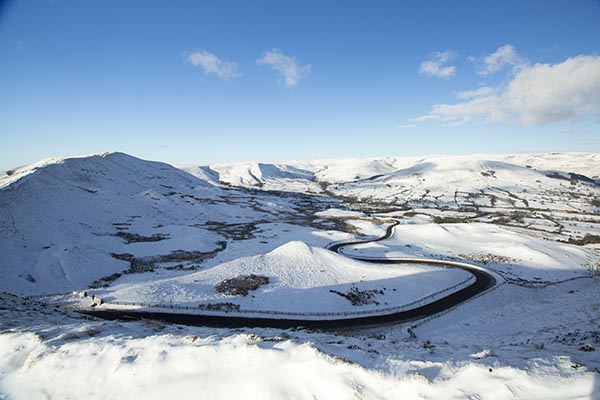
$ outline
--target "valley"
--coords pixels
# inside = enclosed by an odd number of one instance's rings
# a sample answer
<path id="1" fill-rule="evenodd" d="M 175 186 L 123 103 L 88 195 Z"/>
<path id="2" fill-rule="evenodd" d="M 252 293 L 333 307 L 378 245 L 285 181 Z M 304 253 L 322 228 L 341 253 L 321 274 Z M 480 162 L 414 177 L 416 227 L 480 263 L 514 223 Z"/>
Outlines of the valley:
<path id="1" fill-rule="evenodd" d="M 593 153 L 403 157 L 302 161 L 279 164 L 252 163 L 178 166 L 143 160 L 121 153 L 106 153 L 87 156 L 49 159 L 0 174 L 0 316 L 0 349 L 11 356 L 5 359 L 0 384 L 9 387 L 53 368 L 76 374 L 67 350 L 74 347 L 87 361 L 105 363 L 108 371 L 160 362 L 168 369 L 172 361 L 153 359 L 155 348 L 174 346 L 217 368 L 239 368 L 221 363 L 206 352 L 244 358 L 250 351 L 254 361 L 273 368 L 291 368 L 296 376 L 308 373 L 297 361 L 304 358 L 342 391 L 362 396 L 375 386 L 415 393 L 482 393 L 478 380 L 497 393 L 537 390 L 546 399 L 599 394 L 600 301 L 597 297 L 600 265 L 600 155 Z M 105 354 L 100 359 L 91 352 L 92 346 L 101 346 Z M 267 384 L 269 374 L 247 376 Z M 360 390 L 348 385 L 344 377 L 360 383 Z M 561 391 L 553 390 L 553 382 L 562 382 Z M 109 322 L 94 316 L 121 319 Z M 54 395 L 68 397 L 67 389 Z M 93 370 L 80 370 L 83 378 Z"/>

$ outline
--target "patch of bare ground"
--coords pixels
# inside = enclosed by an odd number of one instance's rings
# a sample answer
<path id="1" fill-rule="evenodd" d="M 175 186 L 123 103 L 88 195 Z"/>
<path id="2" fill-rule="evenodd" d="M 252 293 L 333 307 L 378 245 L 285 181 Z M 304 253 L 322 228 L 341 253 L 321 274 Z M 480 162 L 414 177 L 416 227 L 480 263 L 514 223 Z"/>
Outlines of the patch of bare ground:
<path id="1" fill-rule="evenodd" d="M 269 284 L 269 278 L 265 276 L 261 276 L 253 274 L 248 275 L 242 275 L 232 278 L 224 280 L 215 286 L 217 293 L 220 293 L 233 296 L 247 296 L 249 291 L 258 289 L 261 285 L 265 285 Z"/>
<path id="2" fill-rule="evenodd" d="M 568 243 L 578 245 L 599 244 L 600 242 L 600 235 L 587 234 L 581 238 L 576 239 L 572 238 L 568 239 Z"/>
<path id="3" fill-rule="evenodd" d="M 150 236 L 144 236 L 139 234 L 121 231 L 120 231 L 112 235 L 113 236 L 119 237 L 124 240 L 126 244 L 136 243 L 143 242 L 155 242 L 165 240 L 170 238 L 170 234 L 164 234 L 160 233 L 154 234 Z"/>
<path id="4" fill-rule="evenodd" d="M 329 290 L 330 293 L 333 293 L 345 298 L 354 306 L 370 305 L 371 304 L 377 305 L 381 304 L 374 298 L 378 295 L 383 295 L 385 291 L 376 289 L 374 290 L 360 290 L 356 287 L 352 287 L 347 293 L 343 293 L 335 290 Z"/>
<path id="5" fill-rule="evenodd" d="M 251 239 L 255 237 L 255 233 L 258 231 L 257 224 L 268 222 L 260 220 L 261 221 L 257 221 L 246 223 L 227 223 L 215 221 L 209 221 L 204 225 L 202 227 L 215 232 L 229 239 L 238 241 Z"/>

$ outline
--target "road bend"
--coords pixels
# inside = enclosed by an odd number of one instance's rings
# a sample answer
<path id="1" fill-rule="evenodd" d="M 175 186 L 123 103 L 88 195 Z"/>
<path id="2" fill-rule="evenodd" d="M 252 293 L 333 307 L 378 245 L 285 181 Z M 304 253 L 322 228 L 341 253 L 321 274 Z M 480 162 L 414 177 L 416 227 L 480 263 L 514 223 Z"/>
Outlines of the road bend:
<path id="1" fill-rule="evenodd" d="M 414 264 L 437 265 L 442 267 L 462 269 L 472 274 L 475 278 L 474 282 L 466 287 L 426 304 L 409 309 L 382 315 L 353 316 L 348 318 L 317 319 L 287 318 L 228 315 L 210 315 L 198 313 L 180 313 L 156 311 L 150 308 L 142 309 L 108 309 L 108 304 L 96 309 L 77 310 L 82 313 L 106 319 L 117 320 L 133 320 L 146 319 L 159 320 L 171 323 L 200 326 L 227 327 L 265 327 L 284 328 L 303 327 L 321 329 L 339 328 L 410 322 L 425 318 L 448 310 L 488 290 L 496 285 L 496 278 L 483 268 L 465 263 L 445 260 L 412 258 L 370 258 L 347 255 L 340 251 L 345 247 L 381 241 L 390 238 L 399 222 L 395 221 L 386 230 L 384 235 L 376 239 L 338 243 L 329 247 L 330 250 L 343 256 L 367 263 L 380 264 Z"/>

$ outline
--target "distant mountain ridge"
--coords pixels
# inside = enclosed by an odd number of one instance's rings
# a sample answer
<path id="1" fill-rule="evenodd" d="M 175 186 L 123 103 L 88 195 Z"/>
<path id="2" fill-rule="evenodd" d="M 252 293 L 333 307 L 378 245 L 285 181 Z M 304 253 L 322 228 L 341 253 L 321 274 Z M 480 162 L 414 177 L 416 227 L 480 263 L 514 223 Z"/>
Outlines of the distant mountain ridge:
<path id="1" fill-rule="evenodd" d="M 501 162 L 543 171 L 572 173 L 584 176 L 596 181 L 600 180 L 600 153 L 538 153 L 540 154 L 474 155 L 437 155 L 421 157 L 381 157 L 299 161 L 269 164 L 254 162 L 243 163 L 213 164 L 201 167 L 193 166 L 182 166 L 181 168 L 195 175 L 193 169 L 205 168 L 212 172 L 210 179 L 236 186 L 263 186 L 278 180 L 291 179 L 332 183 L 344 183 L 350 181 L 376 178 L 430 162 L 439 164 L 449 162 L 453 164 L 472 161 Z"/>

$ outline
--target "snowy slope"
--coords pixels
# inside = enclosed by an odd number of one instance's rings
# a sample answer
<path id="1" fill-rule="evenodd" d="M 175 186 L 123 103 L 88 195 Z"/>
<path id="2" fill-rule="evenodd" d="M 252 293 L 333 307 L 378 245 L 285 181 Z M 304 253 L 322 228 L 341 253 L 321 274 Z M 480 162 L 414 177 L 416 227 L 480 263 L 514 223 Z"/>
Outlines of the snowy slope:
<path id="1" fill-rule="evenodd" d="M 540 284 L 559 281 L 589 275 L 591 267 L 600 262 L 600 257 L 592 250 L 570 244 L 553 242 L 509 230 L 495 225 L 478 223 L 460 224 L 405 224 L 396 226 L 392 238 L 380 242 L 357 245 L 344 249 L 345 254 L 360 256 L 410 258 L 414 257 L 429 258 L 451 258 L 466 259 L 472 262 L 477 262 L 499 272 L 510 280 L 531 282 Z"/>
<path id="2" fill-rule="evenodd" d="M 50 293 L 84 288 L 96 280 L 127 269 L 126 263 L 111 257 L 110 253 L 129 253 L 136 256 L 163 255 L 176 250 L 209 252 L 219 247 L 217 243 L 222 237 L 202 227 L 207 221 L 229 221 L 233 216 L 259 218 L 262 214 L 235 205 L 222 203 L 223 192 L 202 180 L 166 164 L 144 161 L 118 152 L 78 158 L 52 159 L 20 169 L 10 176 L 3 179 L 0 191 L 0 270 L 2 275 L 0 290 L 22 293 Z M 126 244 L 125 238 L 114 236 L 124 234 L 142 235 L 142 239 L 156 235 L 164 240 Z"/>
<path id="3" fill-rule="evenodd" d="M 249 163 L 241 163 L 243 164 L 217 165 L 211 165 L 211 169 L 218 172 L 219 176 L 219 180 L 235 185 L 246 185 L 255 186 L 264 184 L 267 180 L 282 179 L 296 179 L 313 180 L 313 174 L 309 171 L 299 169 L 292 166 L 281 164 Z"/>
<path id="4" fill-rule="evenodd" d="M 217 183 L 222 183 L 228 185 L 256 188 L 260 188 L 264 190 L 278 190 L 309 193 L 316 193 L 320 192 L 320 188 L 316 180 L 313 172 L 300 167 L 284 164 L 272 164 L 253 162 L 249 163 L 223 164 L 213 164 L 209 166 L 203 166 L 183 165 L 178 167 L 202 179 Z"/>
<path id="5" fill-rule="evenodd" d="M 184 305 L 195 305 L 201 302 L 233 302 L 240 305 L 242 309 L 293 312 L 341 312 L 399 306 L 412 302 L 469 279 L 470 274 L 461 270 L 421 265 L 377 265 L 362 263 L 339 255 L 325 249 L 309 246 L 303 242 L 295 241 L 285 244 L 266 254 L 241 258 L 181 277 L 135 284 L 115 286 L 114 290 L 102 290 L 94 292 L 111 301 L 151 303 L 159 299 L 164 303 Z M 232 296 L 216 293 L 215 286 L 226 279 L 251 274 L 269 277 L 270 282 L 245 296 Z M 378 290 L 373 303 L 354 307 L 347 299 L 329 290 L 346 293 L 354 287 L 361 291 Z"/>
<path id="6" fill-rule="evenodd" d="M 549 292 L 503 285 L 498 296 L 484 296 L 415 328 L 418 338 L 408 338 L 406 326 L 392 325 L 367 330 L 340 333 L 252 328 L 235 330 L 167 325 L 152 321 L 123 323 L 78 319 L 29 300 L 0 295 L 0 395 L 11 399 L 120 398 L 162 399 L 175 396 L 186 397 L 191 393 L 200 398 L 223 399 L 237 398 L 258 399 L 304 398 L 375 399 L 413 398 L 418 399 L 596 399 L 600 393 L 597 371 L 598 351 L 585 353 L 577 349 L 599 304 L 596 283 L 577 286 L 556 286 Z M 577 345 L 563 344 L 562 339 L 572 337 Z M 551 318 L 539 318 L 541 312 Z"/>
<path id="7" fill-rule="evenodd" d="M 28 175 L 32 174 L 38 170 L 46 166 L 63 162 L 70 157 L 51 157 L 34 163 L 22 166 L 6 171 L 0 172 L 0 188 L 7 186 L 21 179 Z M 69 158 L 83 158 L 93 156 L 93 155 L 88 155 L 74 156 Z"/>
<path id="8" fill-rule="evenodd" d="M 585 175 L 596 180 L 600 179 L 600 154 L 596 153 L 573 153 L 566 152 L 562 153 L 523 154 L 498 156 L 498 159 L 506 162 L 524 166 L 528 165 L 539 170 L 552 170 L 570 172 Z"/>
<path id="9" fill-rule="evenodd" d="M 383 157 L 381 158 L 365 158 L 343 159 L 317 160 L 292 163 L 292 165 L 297 165 L 314 172 L 317 179 L 322 182 L 333 183 L 347 182 L 359 179 L 364 179 L 375 176 L 390 173 L 397 170 L 397 159 L 390 157 Z"/>
<path id="10" fill-rule="evenodd" d="M 250 334 L 230 334 L 223 338 L 198 330 L 176 331 L 163 334 L 152 333 L 147 327 L 138 327 L 139 333 L 129 328 L 120 328 L 128 334 L 104 332 L 97 338 L 82 337 L 70 342 L 44 343 L 34 334 L 13 334 L 0 337 L 0 351 L 13 355 L 2 360 L 0 366 L 4 373 L 0 381 L 3 391 L 13 398 L 131 398 L 158 399 L 189 396 L 192 392 L 195 398 L 226 399 L 358 399 L 443 399 L 447 398 L 494 399 L 584 399 L 596 392 L 593 372 L 568 371 L 569 360 L 558 360 L 549 365 L 539 362 L 527 370 L 501 365 L 493 365 L 493 374 L 489 372 L 489 367 L 473 361 L 456 366 L 435 362 L 414 361 L 407 371 L 381 373 L 324 353 L 309 342 L 303 343 L 275 338 L 275 342 L 264 342 Z M 441 376 L 432 383 L 424 374 L 439 371 Z"/>

